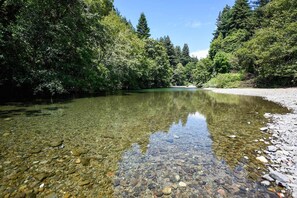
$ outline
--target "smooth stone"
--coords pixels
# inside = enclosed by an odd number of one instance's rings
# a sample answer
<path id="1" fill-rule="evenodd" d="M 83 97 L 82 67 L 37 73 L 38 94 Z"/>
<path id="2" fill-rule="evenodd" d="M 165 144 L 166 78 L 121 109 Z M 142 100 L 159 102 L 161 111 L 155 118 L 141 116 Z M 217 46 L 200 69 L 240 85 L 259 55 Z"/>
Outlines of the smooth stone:
<path id="1" fill-rule="evenodd" d="M 270 182 L 266 180 L 264 181 L 262 181 L 261 184 L 262 185 L 267 187 L 270 186 Z"/>
<path id="2" fill-rule="evenodd" d="M 85 166 L 89 166 L 90 164 L 90 158 L 82 158 L 81 161 L 82 165 Z"/>
<path id="3" fill-rule="evenodd" d="M 32 148 L 30 151 L 31 154 L 36 154 L 41 152 L 41 149 L 39 148 Z"/>
<path id="4" fill-rule="evenodd" d="M 165 187 L 162 191 L 164 195 L 170 195 L 172 191 L 170 187 Z"/>
<path id="5" fill-rule="evenodd" d="M 262 162 L 263 163 L 268 163 L 268 161 L 264 156 L 260 156 L 256 158 L 258 160 Z"/>
<path id="6" fill-rule="evenodd" d="M 38 181 L 42 181 L 46 178 L 50 176 L 49 175 L 48 173 L 41 173 L 34 175 L 34 178 L 38 180 Z"/>
<path id="7" fill-rule="evenodd" d="M 156 191 L 155 194 L 157 197 L 162 197 L 163 196 L 163 192 L 161 191 Z"/>
<path id="8" fill-rule="evenodd" d="M 77 159 L 76 159 L 75 163 L 78 164 L 82 163 L 81 162 L 80 158 L 79 158 Z"/>
<path id="9" fill-rule="evenodd" d="M 90 184 L 90 181 L 86 180 L 82 180 L 77 184 L 80 186 L 84 186 Z"/>
<path id="10" fill-rule="evenodd" d="M 63 144 L 63 140 L 54 140 L 52 141 L 48 144 L 52 147 L 57 147 Z"/>
<path id="11" fill-rule="evenodd" d="M 7 132 L 3 134 L 3 137 L 6 137 L 10 135 L 11 134 Z"/>
<path id="12" fill-rule="evenodd" d="M 173 184 L 172 187 L 173 189 L 177 189 L 179 187 L 175 184 Z"/>
<path id="13" fill-rule="evenodd" d="M 50 194 L 45 196 L 44 198 L 57 198 L 59 197 L 55 194 L 57 193 L 52 193 Z"/>
<path id="14" fill-rule="evenodd" d="M 186 187 L 187 185 L 187 184 L 183 182 L 179 182 L 179 186 L 182 187 Z"/>
<path id="15" fill-rule="evenodd" d="M 225 190 L 221 189 L 220 189 L 217 191 L 220 196 L 223 197 L 227 197 Z"/>
<path id="16" fill-rule="evenodd" d="M 268 129 L 268 127 L 264 127 L 260 128 L 261 131 L 266 132 Z"/>
<path id="17" fill-rule="evenodd" d="M 180 176 L 179 175 L 175 175 L 175 179 L 177 183 L 178 182 L 180 181 Z"/>
<path id="18" fill-rule="evenodd" d="M 268 175 L 270 174 L 265 174 L 267 175 L 263 175 L 262 178 L 271 182 L 275 181 L 274 180 L 273 178 Z"/>
<path id="19" fill-rule="evenodd" d="M 276 152 L 277 151 L 277 147 L 273 146 L 268 146 L 267 149 L 269 152 Z"/>
<path id="20" fill-rule="evenodd" d="M 88 152 L 86 149 L 80 148 L 76 148 L 72 149 L 71 153 L 72 151 L 72 155 L 77 156 L 79 156 Z"/>
<path id="21" fill-rule="evenodd" d="M 151 190 L 156 188 L 156 185 L 152 183 L 151 183 L 149 184 L 148 185 L 148 189 Z"/>
<path id="22" fill-rule="evenodd" d="M 276 180 L 277 180 L 282 183 L 288 183 L 290 180 L 287 176 L 283 174 L 276 171 L 271 171 L 269 175 Z"/>

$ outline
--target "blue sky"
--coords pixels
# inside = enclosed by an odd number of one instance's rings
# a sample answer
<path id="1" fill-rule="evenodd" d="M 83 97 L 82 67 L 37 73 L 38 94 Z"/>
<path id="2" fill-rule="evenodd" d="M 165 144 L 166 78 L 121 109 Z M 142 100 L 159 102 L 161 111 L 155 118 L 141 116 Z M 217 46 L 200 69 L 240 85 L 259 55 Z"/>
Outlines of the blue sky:
<path id="1" fill-rule="evenodd" d="M 215 25 L 218 14 L 224 7 L 227 4 L 231 6 L 234 4 L 235 0 L 114 0 L 114 5 L 120 12 L 124 16 L 136 27 L 141 12 L 145 13 L 151 32 L 152 38 L 158 38 L 162 36 L 169 35 L 173 43 L 182 47 L 185 42 L 189 45 L 191 53 L 199 57 L 203 57 L 207 53 L 212 36 L 215 29 Z"/>

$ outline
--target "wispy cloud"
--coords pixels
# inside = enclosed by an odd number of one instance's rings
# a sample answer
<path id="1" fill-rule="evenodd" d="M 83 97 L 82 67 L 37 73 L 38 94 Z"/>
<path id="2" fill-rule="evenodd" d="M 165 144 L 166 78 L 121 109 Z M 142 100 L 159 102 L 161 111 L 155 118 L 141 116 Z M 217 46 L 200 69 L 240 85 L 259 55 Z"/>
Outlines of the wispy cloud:
<path id="1" fill-rule="evenodd" d="M 206 50 L 201 50 L 195 51 L 190 54 L 192 57 L 195 57 L 199 59 L 206 58 L 208 54 L 209 49 L 204 49 Z"/>
<path id="2" fill-rule="evenodd" d="M 203 24 L 201 22 L 197 21 L 193 21 L 186 23 L 186 27 L 193 28 L 198 28 Z"/>

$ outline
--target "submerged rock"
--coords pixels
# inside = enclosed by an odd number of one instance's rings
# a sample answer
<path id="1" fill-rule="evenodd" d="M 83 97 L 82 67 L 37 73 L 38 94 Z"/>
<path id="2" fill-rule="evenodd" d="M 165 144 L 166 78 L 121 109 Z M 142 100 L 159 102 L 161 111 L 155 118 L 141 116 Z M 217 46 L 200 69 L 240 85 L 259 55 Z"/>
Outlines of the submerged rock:
<path id="1" fill-rule="evenodd" d="M 260 156 L 256 158 L 258 160 L 262 162 L 263 163 L 268 163 L 268 161 L 264 156 Z"/>
<path id="2" fill-rule="evenodd" d="M 220 189 L 217 191 L 220 196 L 225 198 L 226 196 L 227 198 L 227 195 L 225 191 L 226 190 Z"/>
<path id="3" fill-rule="evenodd" d="M 263 175 L 262 178 L 271 182 L 275 181 L 274 180 L 273 178 L 268 175 L 270 174 L 265 174 L 267 175 Z"/>
<path id="4" fill-rule="evenodd" d="M 264 186 L 270 186 L 270 182 L 266 180 L 264 181 L 263 181 L 260 183 Z"/>
<path id="5" fill-rule="evenodd" d="M 172 191 L 170 187 L 165 187 L 162 191 L 164 195 L 170 195 Z"/>
<path id="6" fill-rule="evenodd" d="M 52 141 L 48 144 L 52 147 L 57 147 L 61 145 L 62 145 L 64 140 L 54 140 Z"/>
<path id="7" fill-rule="evenodd" d="M 186 187 L 187 185 L 187 184 L 183 182 L 179 182 L 179 186 L 182 187 Z"/>

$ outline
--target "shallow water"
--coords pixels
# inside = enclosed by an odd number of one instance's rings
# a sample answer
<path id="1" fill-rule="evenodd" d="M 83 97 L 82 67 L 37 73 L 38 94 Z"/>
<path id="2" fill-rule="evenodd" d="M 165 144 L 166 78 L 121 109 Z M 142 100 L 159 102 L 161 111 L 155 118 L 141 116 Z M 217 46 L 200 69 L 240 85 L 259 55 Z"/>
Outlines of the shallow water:
<path id="1" fill-rule="evenodd" d="M 85 197 L 150 197 L 161 194 L 162 189 L 167 186 L 171 188 L 172 197 L 206 196 L 214 197 L 218 196 L 237 197 L 271 197 L 275 196 L 259 184 L 260 176 L 265 169 L 264 165 L 256 161 L 256 150 L 262 150 L 266 148 L 265 142 L 269 142 L 268 135 L 260 132 L 259 128 L 264 126 L 267 121 L 263 116 L 265 112 L 276 113 L 285 113 L 289 111 L 271 102 L 254 97 L 226 95 L 194 89 L 159 89 L 134 92 L 126 92 L 120 95 L 76 99 L 50 104 L 42 103 L 7 103 L 0 106 L 0 178 L 0 197 L 7 195 L 14 197 L 25 194 L 40 197 L 53 193 L 60 197 L 64 196 Z M 186 187 L 179 187 L 180 182 L 186 183 Z"/>

